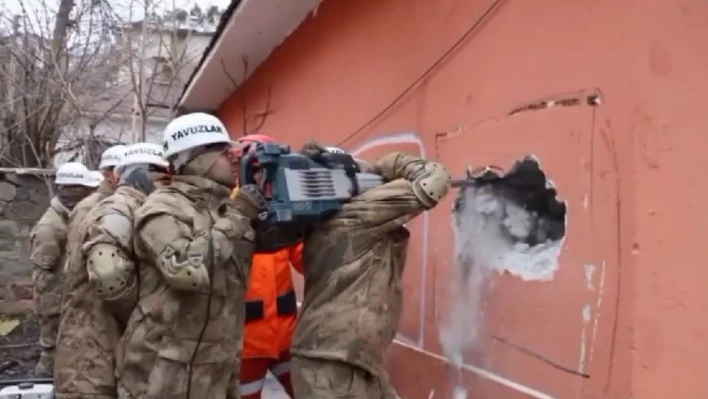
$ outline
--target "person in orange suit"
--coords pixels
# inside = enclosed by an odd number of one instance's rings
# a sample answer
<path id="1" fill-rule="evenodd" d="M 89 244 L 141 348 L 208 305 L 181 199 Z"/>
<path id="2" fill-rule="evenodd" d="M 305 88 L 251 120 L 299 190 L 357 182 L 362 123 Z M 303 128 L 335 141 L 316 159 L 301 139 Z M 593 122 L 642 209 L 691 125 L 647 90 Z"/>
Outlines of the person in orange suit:
<path id="1" fill-rule="evenodd" d="M 302 274 L 302 246 L 297 233 L 279 231 L 274 228 L 257 228 L 257 248 L 252 261 L 249 286 L 245 296 L 246 308 L 240 379 L 240 391 L 242 399 L 260 399 L 266 376 L 269 371 L 276 377 L 288 395 L 294 397 L 290 379 L 290 348 L 297 317 L 297 302 L 292 280 L 291 265 Z M 250 135 L 239 138 L 236 142 L 237 151 L 247 153 L 253 150 L 249 146 L 258 143 L 276 143 L 273 139 L 264 135 Z"/>
<path id="2" fill-rule="evenodd" d="M 302 274 L 302 243 L 267 253 L 255 253 L 253 257 L 250 282 L 246 295 L 246 320 L 244 330 L 241 373 L 241 399 L 259 399 L 268 370 L 276 377 L 288 395 L 294 397 L 290 379 L 290 348 L 297 318 L 297 308 L 295 292 L 293 286 L 290 265 Z"/>

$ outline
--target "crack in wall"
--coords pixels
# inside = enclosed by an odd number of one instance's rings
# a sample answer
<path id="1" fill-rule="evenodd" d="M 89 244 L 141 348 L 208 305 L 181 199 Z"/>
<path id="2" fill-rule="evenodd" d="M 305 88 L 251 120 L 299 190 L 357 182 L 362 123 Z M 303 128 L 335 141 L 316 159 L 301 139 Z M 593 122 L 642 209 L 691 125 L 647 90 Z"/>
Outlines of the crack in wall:
<path id="1" fill-rule="evenodd" d="M 485 118 L 477 121 L 470 125 L 461 125 L 457 126 L 453 129 L 434 133 L 435 143 L 435 154 L 438 159 L 440 155 L 439 143 L 459 135 L 469 133 L 486 125 L 499 122 L 508 117 L 527 112 L 539 111 L 561 107 L 581 106 L 586 105 L 594 108 L 604 104 L 604 98 L 600 88 L 595 87 L 591 89 L 584 89 L 568 93 L 547 96 L 540 100 L 538 100 L 515 107 L 510 111 L 498 115 Z"/>
<path id="2" fill-rule="evenodd" d="M 598 92 L 587 95 L 578 95 L 567 97 L 561 97 L 542 100 L 528 104 L 513 109 L 506 115 L 511 116 L 522 112 L 537 111 L 557 107 L 568 107 L 585 105 L 592 106 L 597 106 L 601 104 L 601 98 Z"/>

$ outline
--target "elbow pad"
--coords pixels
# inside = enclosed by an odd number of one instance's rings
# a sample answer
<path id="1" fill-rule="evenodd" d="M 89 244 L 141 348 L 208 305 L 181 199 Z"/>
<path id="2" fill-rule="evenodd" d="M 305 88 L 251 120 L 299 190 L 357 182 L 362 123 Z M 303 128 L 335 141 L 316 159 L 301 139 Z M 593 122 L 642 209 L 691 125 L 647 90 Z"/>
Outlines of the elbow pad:
<path id="1" fill-rule="evenodd" d="M 183 246 L 187 251 L 178 251 L 173 246 L 168 244 L 158 257 L 157 261 L 157 265 L 170 287 L 176 290 L 191 291 L 203 291 L 208 290 L 209 284 L 209 278 L 208 271 L 205 265 L 205 257 L 208 245 L 206 237 L 200 235 L 187 245 Z"/>
<path id="2" fill-rule="evenodd" d="M 116 301 L 131 295 L 135 295 L 136 285 L 135 266 L 132 260 L 129 259 L 120 248 L 109 244 L 96 244 L 90 249 L 86 259 L 88 276 L 90 284 L 93 289 L 100 298 L 105 301 Z"/>
<path id="3" fill-rule="evenodd" d="M 451 177 L 444 166 L 440 163 L 434 162 L 430 162 L 425 165 L 423 174 L 416 179 L 412 184 L 413 191 L 416 196 L 427 209 L 434 207 L 447 193 L 450 187 Z"/>

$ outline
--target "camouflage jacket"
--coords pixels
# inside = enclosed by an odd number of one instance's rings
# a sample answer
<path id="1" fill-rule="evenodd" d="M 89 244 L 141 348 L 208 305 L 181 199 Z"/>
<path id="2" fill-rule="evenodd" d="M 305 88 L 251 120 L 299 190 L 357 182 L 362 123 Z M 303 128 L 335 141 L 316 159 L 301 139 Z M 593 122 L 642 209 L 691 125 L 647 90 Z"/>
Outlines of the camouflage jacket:
<path id="1" fill-rule="evenodd" d="M 86 250 L 97 243 L 112 244 L 132 253 L 132 240 L 112 234 L 109 227 L 103 223 L 103 217 L 112 213 L 118 213 L 132 220 L 134 212 L 141 206 L 145 199 L 145 195 L 131 187 L 124 186 L 118 188 L 113 195 L 107 196 L 78 220 L 79 215 L 75 214 L 72 223 L 73 230 L 69 235 L 75 238 L 69 245 L 69 256 L 65 265 L 66 288 L 63 300 L 62 312 L 57 342 L 55 365 L 55 388 L 57 399 L 89 398 L 108 399 L 117 397 L 115 373 L 115 351 L 118 340 L 123 331 L 122 323 L 116 316 L 116 307 L 110 307 L 98 298 L 90 286 L 85 260 Z M 135 301 L 130 301 L 117 310 L 122 311 L 135 305 Z M 99 198 L 94 193 L 91 197 Z"/>
<path id="2" fill-rule="evenodd" d="M 98 189 L 82 200 L 72 209 L 69 215 L 69 229 L 66 252 L 66 259 L 63 266 L 66 283 L 64 286 L 62 298 L 62 309 L 65 307 L 67 302 L 75 295 L 78 288 L 87 281 L 86 270 L 81 259 L 81 248 L 86 238 L 86 229 L 96 222 L 96 212 L 89 223 L 83 223 L 89 215 L 91 210 L 95 208 L 102 200 L 111 195 L 113 191 L 110 186 L 106 182 L 102 182 Z"/>
<path id="3" fill-rule="evenodd" d="M 340 213 L 316 226 L 306 238 L 304 248 L 305 294 L 291 349 L 292 355 L 341 361 L 361 367 L 375 375 L 380 375 L 385 351 L 395 336 L 402 309 L 402 275 L 405 263 L 409 233 L 403 225 L 427 209 L 414 193 L 412 183 L 423 172 L 428 161 L 400 153 L 393 153 L 378 160 L 374 165 L 374 171 L 384 176 L 388 183 L 365 192 L 344 205 Z"/>
<path id="4" fill-rule="evenodd" d="M 86 233 L 82 228 L 82 223 L 91 209 L 93 209 L 101 201 L 113 193 L 112 187 L 104 181 L 99 186 L 97 190 L 79 202 L 72 210 L 69 215 L 66 255 L 64 264 L 62 265 L 67 283 L 63 285 L 62 304 L 62 309 L 67 300 L 67 296 L 73 291 L 72 278 L 77 276 L 73 276 L 69 269 L 75 270 L 75 266 L 69 264 L 74 255 L 71 250 L 80 250 L 83 242 L 82 236 Z"/>
<path id="5" fill-rule="evenodd" d="M 240 398 L 238 384 L 243 327 L 245 316 L 244 298 L 254 247 L 254 234 L 250 221 L 255 215 L 245 216 L 230 203 L 228 189 L 202 177 L 188 176 L 174 176 L 171 185 L 154 191 L 137 213 L 135 220 L 135 249 L 140 261 L 140 298 L 116 353 L 119 397 L 166 399 L 181 399 L 185 397 L 191 367 L 191 397 L 202 399 Z M 176 289 L 168 284 L 175 268 L 187 264 L 210 269 L 210 287 L 188 291 Z M 205 318 L 209 321 L 202 335 Z M 210 251 L 205 242 L 213 243 Z"/>
<path id="6" fill-rule="evenodd" d="M 50 205 L 33 229 L 30 236 L 31 249 L 30 260 L 33 266 L 33 280 L 36 312 L 41 315 L 58 315 L 61 309 L 62 279 L 62 267 L 64 262 L 68 231 L 69 210 L 63 206 L 57 197 L 53 197 L 50 201 Z"/>
<path id="7" fill-rule="evenodd" d="M 89 211 L 101 201 L 112 194 L 115 190 L 107 181 L 103 181 L 95 191 L 79 202 L 77 204 L 71 211 L 70 216 L 69 240 L 71 243 L 71 234 L 73 226 L 78 226 Z"/>

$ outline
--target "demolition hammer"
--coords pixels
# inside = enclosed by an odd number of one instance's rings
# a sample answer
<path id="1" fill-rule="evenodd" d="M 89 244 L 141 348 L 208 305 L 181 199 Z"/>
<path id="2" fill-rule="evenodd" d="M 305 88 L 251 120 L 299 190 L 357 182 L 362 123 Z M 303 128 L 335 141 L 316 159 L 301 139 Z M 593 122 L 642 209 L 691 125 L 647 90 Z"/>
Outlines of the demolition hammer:
<path id="1" fill-rule="evenodd" d="M 340 211 L 344 202 L 370 189 L 384 184 L 382 177 L 376 174 L 361 172 L 357 163 L 351 155 L 344 153 L 325 153 L 314 159 L 298 153 L 292 153 L 289 147 L 273 143 L 259 144 L 255 152 L 242 156 L 240 163 L 240 184 L 257 184 L 257 180 L 264 181 L 261 185 L 267 204 L 267 208 L 260 218 L 267 224 L 278 224 L 294 222 L 305 223 L 318 221 Z M 451 185 L 457 188 L 475 186 L 480 178 L 484 178 L 484 174 L 479 178 L 469 178 L 453 180 Z M 232 192 L 232 198 L 237 194 L 238 188 Z M 489 177 L 493 179 L 497 176 L 491 173 Z"/>

